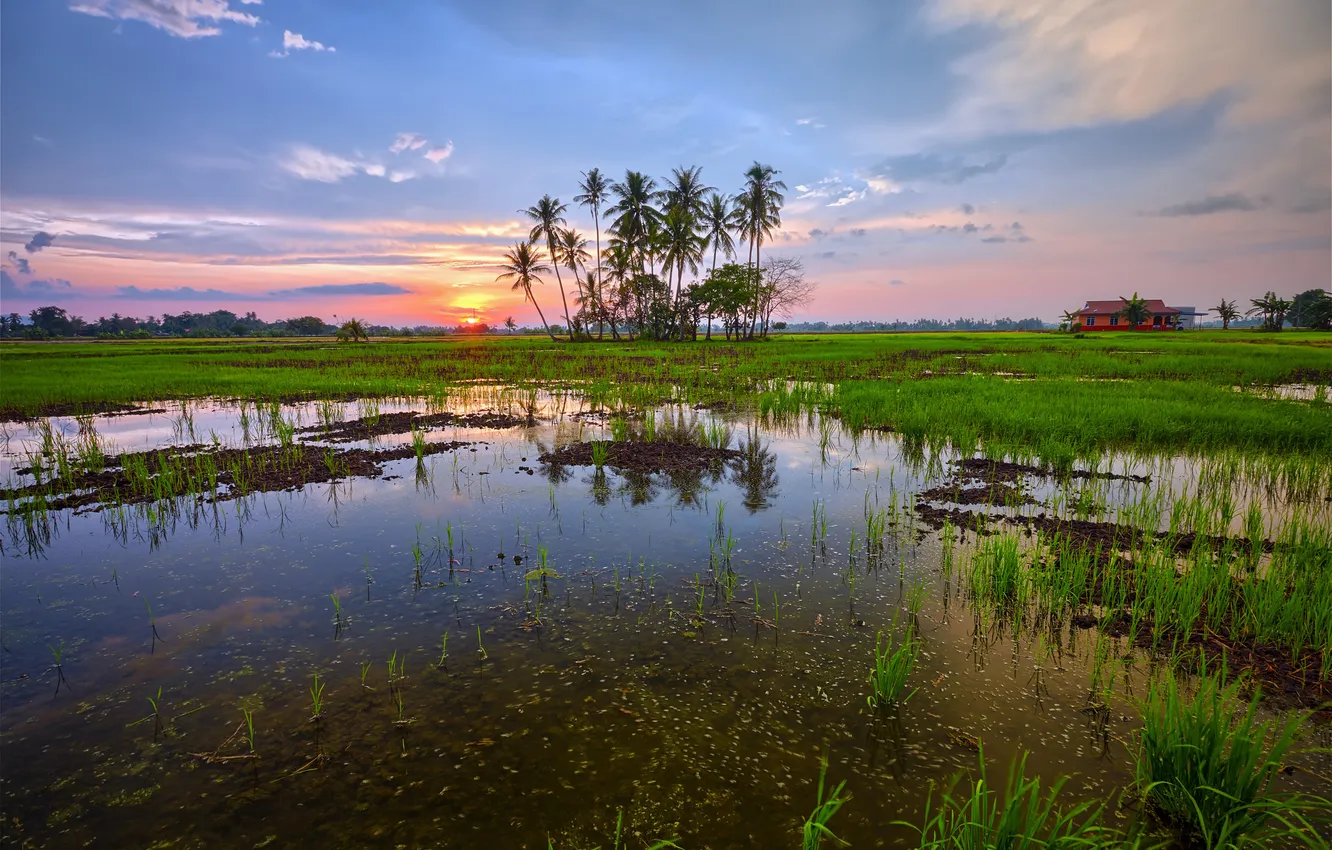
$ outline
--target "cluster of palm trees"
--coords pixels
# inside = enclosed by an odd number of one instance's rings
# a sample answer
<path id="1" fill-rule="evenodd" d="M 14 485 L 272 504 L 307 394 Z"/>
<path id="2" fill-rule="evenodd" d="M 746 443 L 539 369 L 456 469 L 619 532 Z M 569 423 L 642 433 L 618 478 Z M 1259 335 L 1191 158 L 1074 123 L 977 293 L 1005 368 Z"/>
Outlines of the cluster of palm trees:
<path id="1" fill-rule="evenodd" d="M 762 248 L 781 224 L 780 213 L 786 187 L 773 167 L 756 162 L 745 172 L 743 188 L 733 197 L 704 184 L 701 167 L 678 167 L 661 183 L 641 172 L 627 170 L 622 180 L 613 183 L 596 168 L 584 173 L 574 203 L 590 210 L 595 228 L 595 253 L 589 253 L 589 241 L 567 222 L 568 205 L 548 194 L 522 212 L 533 224 L 527 241 L 516 243 L 505 255 L 501 279 L 533 303 L 548 334 L 556 339 L 532 288 L 554 271 L 569 340 L 603 337 L 607 328 L 617 340 L 620 330 L 660 339 L 681 339 L 695 335 L 700 315 L 712 315 L 721 301 L 718 282 L 711 287 L 685 281 L 696 277 L 711 252 L 709 279 L 746 282 L 741 299 L 735 291 L 727 291 L 728 329 L 745 338 L 766 331 Z M 748 244 L 747 273 L 716 276 L 718 256 L 728 260 L 738 255 L 738 244 Z M 566 270 L 574 288 L 573 311 L 563 279 Z M 608 245 L 602 251 L 602 218 L 608 219 Z"/>
<path id="2" fill-rule="evenodd" d="M 1323 329 L 1332 329 L 1332 296 L 1320 289 L 1304 291 L 1292 299 L 1287 299 L 1270 290 L 1261 297 L 1250 300 L 1251 307 L 1244 315 L 1262 317 L 1262 329 L 1272 331 L 1279 331 L 1289 319 L 1292 325 Z M 1235 301 L 1222 299 L 1219 305 L 1210 309 L 1222 320 L 1223 329 L 1228 329 L 1230 322 L 1239 318 L 1241 314 Z"/>

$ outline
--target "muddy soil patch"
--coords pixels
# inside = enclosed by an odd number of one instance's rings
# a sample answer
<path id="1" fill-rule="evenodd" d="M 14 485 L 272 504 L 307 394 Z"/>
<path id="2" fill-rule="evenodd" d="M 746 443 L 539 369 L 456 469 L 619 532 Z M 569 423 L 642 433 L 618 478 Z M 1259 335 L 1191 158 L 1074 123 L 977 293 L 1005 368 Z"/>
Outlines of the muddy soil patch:
<path id="1" fill-rule="evenodd" d="M 1024 476 L 1046 479 L 1059 478 L 1090 480 L 1118 480 L 1149 484 L 1150 476 L 1129 475 L 1106 472 L 1094 472 L 1083 470 L 1072 470 L 1062 473 L 1032 465 L 981 458 L 968 458 L 953 462 L 958 478 L 991 482 L 998 481 L 1016 482 Z"/>
<path id="2" fill-rule="evenodd" d="M 159 408 L 145 408 L 130 404 L 103 402 L 87 402 L 83 403 L 53 403 L 41 405 L 31 411 L 13 407 L 0 408 L 0 422 L 24 422 L 46 417 L 75 417 L 92 415 L 111 416 L 123 416 L 157 414 L 167 413 L 167 410 Z"/>
<path id="3" fill-rule="evenodd" d="M 408 412 L 382 414 L 376 417 L 364 417 L 359 419 L 297 429 L 297 433 L 306 434 L 325 442 L 349 442 L 366 440 L 382 436 L 409 433 L 415 430 L 426 431 L 449 427 L 504 429 L 534 424 L 530 418 L 492 412 L 457 414 L 448 413 L 422 414 Z"/>
<path id="4" fill-rule="evenodd" d="M 1038 504 L 1037 501 L 1014 484 L 1006 481 L 995 481 L 986 486 L 966 487 L 944 484 L 920 493 L 919 498 L 924 501 L 946 503 L 958 505 L 989 505 L 997 507 Z"/>
<path id="5" fill-rule="evenodd" d="M 594 446 L 603 446 L 606 452 L 604 465 L 616 469 L 637 472 L 660 472 L 703 471 L 744 457 L 744 453 L 738 450 L 665 442 L 629 442 L 596 441 L 569 444 L 557 450 L 542 454 L 538 459 L 543 463 L 554 466 L 595 466 Z"/>
<path id="6" fill-rule="evenodd" d="M 296 444 L 245 449 L 218 449 L 196 445 L 111 457 L 103 470 L 75 472 L 51 480 L 0 491 L 0 500 L 18 502 L 14 513 L 30 510 L 38 502 L 45 510 L 78 509 L 98 510 L 110 504 L 141 504 L 190 495 L 208 501 L 228 501 L 251 493 L 298 489 L 306 484 L 328 482 L 351 477 L 376 478 L 384 476 L 383 464 L 417 456 L 414 446 L 404 446 L 380 450 L 316 448 Z M 471 441 L 426 442 L 420 456 L 434 455 L 477 445 Z"/>

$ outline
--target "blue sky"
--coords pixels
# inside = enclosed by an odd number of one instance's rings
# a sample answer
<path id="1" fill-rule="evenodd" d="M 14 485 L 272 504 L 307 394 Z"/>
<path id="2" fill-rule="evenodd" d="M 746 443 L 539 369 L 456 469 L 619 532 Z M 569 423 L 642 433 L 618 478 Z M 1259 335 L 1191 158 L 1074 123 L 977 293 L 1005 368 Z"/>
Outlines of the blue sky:
<path id="1" fill-rule="evenodd" d="M 752 160 L 772 164 L 788 185 L 783 228 L 769 251 L 801 257 L 820 294 L 798 319 L 1037 315 L 1050 319 L 1084 300 L 1138 292 L 1182 305 L 1326 286 L 1332 271 L 1332 15 L 1326 2 L 1221 0 L 974 0 L 676 3 L 395 0 L 377 3 L 288 0 L 9 0 L 0 11 L 0 231 L 5 313 L 55 301 L 84 316 L 250 308 L 269 318 L 315 311 L 410 324 L 451 322 L 464 312 L 536 320 L 495 278 L 494 261 L 525 230 L 516 212 L 547 192 L 571 201 L 581 171 L 596 166 L 616 177 L 629 167 L 661 176 L 679 165 L 700 165 L 709 184 L 734 192 Z M 578 210 L 571 221 L 591 233 L 591 215 Z"/>

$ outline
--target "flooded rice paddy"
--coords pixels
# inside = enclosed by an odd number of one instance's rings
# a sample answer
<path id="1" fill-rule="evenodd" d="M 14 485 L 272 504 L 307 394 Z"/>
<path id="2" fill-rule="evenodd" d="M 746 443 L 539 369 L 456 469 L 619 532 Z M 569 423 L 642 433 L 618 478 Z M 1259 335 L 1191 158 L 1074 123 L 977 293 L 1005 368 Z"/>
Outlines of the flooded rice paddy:
<path id="1" fill-rule="evenodd" d="M 1069 777 L 1068 798 L 1113 800 L 1132 783 L 1139 700 L 1164 661 L 1093 615 L 1039 621 L 977 599 L 964 575 L 977 550 L 1014 536 L 1025 552 L 1052 518 L 1113 529 L 1117 519 L 1158 505 L 1157 532 L 1173 531 L 1172 505 L 1209 475 L 1198 463 L 1110 459 L 1100 468 L 1058 479 L 1019 463 L 999 467 L 880 434 L 851 435 L 812 414 L 779 421 L 736 411 L 678 408 L 611 416 L 574 396 L 524 395 L 482 387 L 446 403 L 169 404 L 131 414 L 8 425 L 0 471 L 10 495 L 0 559 L 4 847 L 610 847 L 621 815 L 627 847 L 672 837 L 684 847 L 799 847 L 801 824 L 815 805 L 820 755 L 852 797 L 829 825 L 856 848 L 912 843 L 930 788 L 977 764 L 979 747 L 996 776 L 1024 749 L 1030 774 Z M 1293 514 L 1326 526 L 1331 509 L 1324 492 L 1298 497 L 1258 486 L 1240 489 L 1219 533 L 1244 539 L 1261 568 L 1280 520 Z M 921 642 L 906 702 L 891 711 L 869 705 L 869 673 L 879 633 Z M 37 516 L 15 509 L 43 471 L 42 446 L 107 461 Z M 202 495 L 181 486 L 157 499 L 125 469 L 171 461 L 210 485 Z M 1327 755 L 1305 755 L 1282 787 L 1317 790 L 1332 768 Z M 274 465 L 247 473 L 236 457 L 267 453 Z M 1332 743 L 1324 723 L 1307 729 L 1314 746 Z M 1136 816 L 1128 794 L 1119 819 Z"/>

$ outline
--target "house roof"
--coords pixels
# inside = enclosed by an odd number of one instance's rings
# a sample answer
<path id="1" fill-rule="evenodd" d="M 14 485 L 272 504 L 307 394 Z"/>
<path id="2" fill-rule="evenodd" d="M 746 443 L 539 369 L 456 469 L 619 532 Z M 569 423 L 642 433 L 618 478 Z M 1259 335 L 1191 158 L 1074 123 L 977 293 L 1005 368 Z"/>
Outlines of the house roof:
<path id="1" fill-rule="evenodd" d="M 1124 299 L 1087 301 L 1084 307 L 1074 312 L 1080 315 L 1116 315 L 1122 311 L 1126 303 Z M 1167 306 L 1161 299 L 1146 299 L 1145 304 L 1146 309 L 1149 314 L 1180 314 L 1180 309 Z"/>

